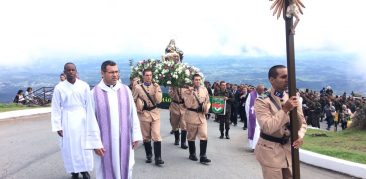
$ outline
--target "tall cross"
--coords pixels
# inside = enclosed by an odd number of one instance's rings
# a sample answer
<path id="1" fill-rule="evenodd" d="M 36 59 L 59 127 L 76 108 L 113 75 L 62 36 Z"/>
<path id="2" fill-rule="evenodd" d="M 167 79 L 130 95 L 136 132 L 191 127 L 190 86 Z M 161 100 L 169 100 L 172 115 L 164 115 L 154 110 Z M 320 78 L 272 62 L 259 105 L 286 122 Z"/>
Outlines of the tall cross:
<path id="1" fill-rule="evenodd" d="M 302 8 L 305 8 L 304 4 L 299 0 L 275 0 L 271 7 L 271 10 L 274 9 L 273 15 L 277 15 L 277 18 L 279 18 L 282 12 L 285 23 L 286 48 L 288 78 L 289 96 L 296 96 L 296 87 L 295 60 L 294 39 L 295 29 L 299 21 L 300 14 L 303 14 Z M 290 113 L 291 137 L 291 144 L 295 141 L 298 139 L 299 122 L 297 118 L 297 111 L 295 107 Z M 292 170 L 294 179 L 300 179 L 300 169 L 299 154 L 299 150 L 295 148 L 291 145 L 292 163 Z M 297 18 L 294 25 L 293 23 L 293 17 Z"/>
<path id="2" fill-rule="evenodd" d="M 283 8 L 283 16 L 285 20 L 286 45 L 287 59 L 288 78 L 288 82 L 289 96 L 296 96 L 296 83 L 295 62 L 294 38 L 293 27 L 293 16 L 289 17 L 286 17 L 286 12 L 289 5 L 293 3 L 292 0 L 285 0 L 285 8 Z M 291 144 L 292 164 L 293 179 L 300 179 L 300 168 L 299 153 L 299 149 L 294 148 Z M 290 113 L 291 136 L 291 143 L 292 145 L 294 141 L 298 139 L 299 122 L 297 118 L 297 111 L 295 107 Z"/>

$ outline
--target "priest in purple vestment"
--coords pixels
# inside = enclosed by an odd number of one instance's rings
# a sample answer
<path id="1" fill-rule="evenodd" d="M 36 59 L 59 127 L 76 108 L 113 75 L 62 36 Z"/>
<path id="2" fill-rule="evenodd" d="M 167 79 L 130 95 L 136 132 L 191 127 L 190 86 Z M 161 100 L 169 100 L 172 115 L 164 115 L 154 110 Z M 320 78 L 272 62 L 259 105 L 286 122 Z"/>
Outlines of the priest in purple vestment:
<path id="1" fill-rule="evenodd" d="M 91 121 L 88 125 L 88 131 L 86 135 L 86 149 L 94 149 L 96 154 L 95 159 L 95 163 L 96 179 L 127 179 L 132 178 L 132 170 L 134 163 L 134 150 L 138 146 L 138 141 L 142 141 L 141 131 L 136 109 L 130 89 L 119 81 L 119 72 L 117 64 L 114 62 L 109 60 L 104 62 L 101 67 L 102 80 L 92 91 L 94 102 L 95 112 L 97 120 L 95 122 Z"/>
<path id="2" fill-rule="evenodd" d="M 255 112 L 254 108 L 254 104 L 256 100 L 257 97 L 264 94 L 264 85 L 260 84 L 258 84 L 256 90 L 252 90 L 249 94 L 247 98 L 247 100 L 245 104 L 245 108 L 248 122 L 248 145 L 251 150 L 254 150 L 257 142 L 259 138 L 260 130 L 260 128 L 257 121 Z"/>

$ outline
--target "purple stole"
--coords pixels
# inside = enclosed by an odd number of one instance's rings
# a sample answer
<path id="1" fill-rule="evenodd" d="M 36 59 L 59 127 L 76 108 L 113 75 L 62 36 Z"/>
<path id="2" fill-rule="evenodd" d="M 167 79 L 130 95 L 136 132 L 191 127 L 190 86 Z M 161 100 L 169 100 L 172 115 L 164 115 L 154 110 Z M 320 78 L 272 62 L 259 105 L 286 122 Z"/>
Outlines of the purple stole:
<path id="1" fill-rule="evenodd" d="M 248 110 L 249 114 L 249 119 L 247 119 L 251 122 L 249 122 L 248 131 L 248 139 L 253 140 L 254 135 L 255 131 L 256 123 L 256 116 L 255 111 L 253 114 L 251 109 L 254 105 L 255 101 L 257 97 L 257 93 L 254 89 L 251 93 L 250 91 L 250 97 L 249 112 Z"/>
<path id="2" fill-rule="evenodd" d="M 94 86 L 94 97 L 96 108 L 96 116 L 99 126 L 101 133 L 101 138 L 103 146 L 106 151 L 103 157 L 101 157 L 102 162 L 103 178 L 106 179 L 115 179 L 112 161 L 112 151 L 111 132 L 111 128 L 110 109 L 108 97 L 107 92 L 102 90 L 99 86 Z M 118 99 L 119 123 L 119 131 L 120 137 L 119 141 L 120 167 L 120 174 L 123 179 L 127 179 L 129 171 L 129 162 L 131 139 L 131 131 L 132 131 L 130 119 L 130 108 L 128 90 L 127 92 L 126 86 L 122 85 L 122 87 L 117 91 Z"/>

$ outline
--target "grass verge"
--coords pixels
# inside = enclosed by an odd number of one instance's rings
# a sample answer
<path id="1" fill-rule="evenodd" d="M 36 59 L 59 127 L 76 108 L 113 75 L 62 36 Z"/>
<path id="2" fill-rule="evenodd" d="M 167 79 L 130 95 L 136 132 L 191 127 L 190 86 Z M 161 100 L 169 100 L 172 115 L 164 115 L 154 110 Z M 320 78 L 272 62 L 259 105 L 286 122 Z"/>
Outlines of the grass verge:
<path id="1" fill-rule="evenodd" d="M 319 130 L 313 129 L 308 129 L 308 130 L 305 136 L 304 143 L 302 149 L 308 150 L 317 153 L 329 156 L 346 160 L 358 163 L 366 164 L 366 131 L 364 131 L 349 129 L 340 132 L 326 131 Z"/>
<path id="2" fill-rule="evenodd" d="M 6 104 L 1 103 L 0 106 L 0 112 L 4 112 L 17 110 L 28 109 L 38 108 L 41 106 L 34 106 L 20 105 L 12 103 Z"/>

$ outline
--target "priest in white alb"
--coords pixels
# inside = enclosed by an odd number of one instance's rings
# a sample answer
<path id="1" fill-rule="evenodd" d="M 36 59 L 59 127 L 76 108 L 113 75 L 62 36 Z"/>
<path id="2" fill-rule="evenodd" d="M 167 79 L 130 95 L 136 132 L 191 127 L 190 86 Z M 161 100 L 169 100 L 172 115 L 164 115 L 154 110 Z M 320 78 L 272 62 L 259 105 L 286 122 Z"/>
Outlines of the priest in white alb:
<path id="1" fill-rule="evenodd" d="M 57 132 L 60 137 L 60 146 L 65 168 L 67 173 L 71 173 L 73 179 L 80 178 L 77 176 L 81 173 L 84 179 L 90 178 L 88 171 L 92 171 L 93 167 L 93 154 L 91 150 L 84 150 L 82 144 L 85 140 L 86 124 L 87 120 L 95 121 L 94 110 L 92 104 L 92 98 L 89 85 L 85 82 L 76 78 L 77 74 L 76 66 L 72 63 L 69 62 L 64 65 L 64 71 L 67 80 L 61 82 L 55 86 L 52 99 L 51 112 L 52 131 Z"/>
<path id="2" fill-rule="evenodd" d="M 114 62 L 109 60 L 102 63 L 101 69 L 102 79 L 98 85 L 94 87 L 92 91 L 96 117 L 96 121 L 88 121 L 87 130 L 87 136 L 85 146 L 86 149 L 94 149 L 96 154 L 95 159 L 95 163 L 96 179 L 128 179 L 132 178 L 132 170 L 134 163 L 134 151 L 137 147 L 138 141 L 142 141 L 142 136 L 138 117 L 130 88 L 119 81 L 119 72 L 117 64 Z"/>

